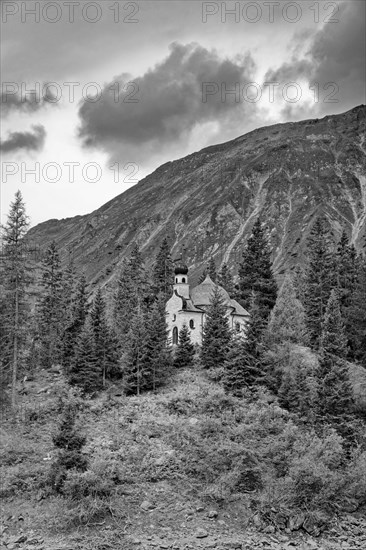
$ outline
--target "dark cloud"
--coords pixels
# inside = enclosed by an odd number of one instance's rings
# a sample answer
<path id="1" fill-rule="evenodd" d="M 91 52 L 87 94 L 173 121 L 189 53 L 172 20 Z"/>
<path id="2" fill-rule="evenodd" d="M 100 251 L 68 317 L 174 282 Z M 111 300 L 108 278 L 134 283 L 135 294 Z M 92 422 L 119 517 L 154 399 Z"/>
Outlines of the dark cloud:
<path id="1" fill-rule="evenodd" d="M 45 129 L 43 125 L 32 125 L 33 132 L 10 132 L 8 138 L 0 141 L 0 149 L 3 153 L 7 153 L 14 152 L 21 150 L 35 151 L 39 151 L 43 148 L 45 140 L 46 134 Z"/>
<path id="2" fill-rule="evenodd" d="M 242 101 L 236 102 L 234 97 L 229 95 L 222 100 L 220 87 L 223 83 L 229 91 L 237 84 L 243 86 L 250 81 L 256 67 L 250 55 L 238 56 L 234 59 L 221 58 L 214 49 L 210 51 L 196 44 L 183 45 L 174 42 L 170 47 L 170 54 L 164 61 L 158 64 L 143 75 L 129 80 L 134 82 L 121 92 L 117 102 L 110 87 L 115 88 L 112 82 L 105 86 L 100 100 L 93 103 L 84 102 L 79 109 L 79 115 L 81 120 L 80 135 L 85 145 L 99 147 L 111 153 L 118 150 L 138 151 L 143 155 L 147 150 L 151 153 L 174 142 L 186 139 L 193 130 L 206 123 L 213 122 L 224 125 L 230 116 L 239 111 L 243 113 L 245 109 Z M 207 101 L 203 101 L 202 89 L 207 82 L 214 93 L 207 96 Z M 126 74 L 116 78 L 114 82 L 126 83 Z"/>
<path id="3" fill-rule="evenodd" d="M 320 87 L 319 104 L 315 105 L 320 113 L 335 112 L 338 103 L 339 110 L 344 110 L 365 102 L 365 84 L 366 80 L 365 65 L 365 4 L 364 0 L 346 1 L 340 4 L 336 17 L 339 22 L 329 22 L 312 37 L 309 50 L 302 58 L 298 56 L 299 37 L 295 37 L 293 45 L 295 54 L 291 62 L 283 64 L 277 70 L 269 70 L 265 76 L 265 81 L 284 82 L 307 80 L 310 86 L 318 82 Z M 283 113 L 296 113 L 296 105 L 287 105 Z M 334 83 L 334 87 L 323 88 L 329 83 Z M 335 98 L 337 101 L 328 101 Z M 334 91 L 334 95 L 329 94 Z"/>
<path id="4" fill-rule="evenodd" d="M 3 83 L 0 95 L 0 100 L 1 112 L 3 116 L 7 116 L 10 112 L 19 112 L 30 113 L 38 111 L 50 103 L 54 105 L 57 103 L 57 99 L 54 95 L 51 89 L 47 87 L 47 84 L 38 87 L 40 89 L 30 89 L 26 91 L 19 91 L 19 85 L 16 83 Z"/>

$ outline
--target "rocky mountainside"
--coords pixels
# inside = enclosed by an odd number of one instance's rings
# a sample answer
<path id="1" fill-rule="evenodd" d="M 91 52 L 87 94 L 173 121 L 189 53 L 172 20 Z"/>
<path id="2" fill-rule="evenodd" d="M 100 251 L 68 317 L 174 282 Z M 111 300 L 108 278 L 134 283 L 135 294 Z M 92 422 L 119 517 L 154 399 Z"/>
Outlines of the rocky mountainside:
<path id="1" fill-rule="evenodd" d="M 64 252 L 64 259 L 69 254 L 73 254 L 77 266 L 84 268 L 90 284 L 99 284 L 111 280 L 123 257 L 128 255 L 135 241 L 139 244 L 147 264 L 151 263 L 163 238 L 168 236 L 172 245 L 174 258 L 183 254 L 195 281 L 210 257 L 214 256 L 217 266 L 224 262 L 234 265 L 239 260 L 242 247 L 259 213 L 268 226 L 276 275 L 281 276 L 286 268 L 303 259 L 304 244 L 312 222 L 321 210 L 326 214 L 337 237 L 343 225 L 359 250 L 365 245 L 366 231 L 366 154 L 365 129 L 366 107 L 361 105 L 343 114 L 293 123 L 279 124 L 258 129 L 229 142 L 209 147 L 181 159 L 164 164 L 137 184 L 90 214 L 62 220 L 50 220 L 30 229 L 29 236 L 31 242 L 44 249 L 53 239 Z"/>

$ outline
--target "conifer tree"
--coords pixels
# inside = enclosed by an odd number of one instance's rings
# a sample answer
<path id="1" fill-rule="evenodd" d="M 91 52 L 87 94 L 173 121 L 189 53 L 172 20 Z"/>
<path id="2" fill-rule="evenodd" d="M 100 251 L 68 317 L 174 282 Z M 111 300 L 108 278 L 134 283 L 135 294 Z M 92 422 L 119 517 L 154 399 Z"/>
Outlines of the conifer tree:
<path id="1" fill-rule="evenodd" d="M 227 265 L 228 264 L 223 264 L 218 274 L 217 283 L 225 289 L 232 298 L 234 294 L 234 283 L 232 275 Z"/>
<path id="2" fill-rule="evenodd" d="M 366 258 L 360 255 L 357 259 L 356 275 L 356 279 L 350 302 L 348 332 L 354 358 L 358 361 L 366 368 L 366 291 Z"/>
<path id="3" fill-rule="evenodd" d="M 278 398 L 280 406 L 290 411 L 295 412 L 298 407 L 298 394 L 294 377 L 289 370 L 284 370 L 282 377 L 282 382 L 278 392 Z"/>
<path id="4" fill-rule="evenodd" d="M 345 330 L 340 308 L 337 291 L 334 288 L 331 292 L 328 302 L 324 318 L 321 340 L 321 346 L 323 351 L 328 354 L 334 355 L 341 358 L 345 358 L 347 355 L 347 339 L 345 334 Z"/>
<path id="5" fill-rule="evenodd" d="M 68 373 L 68 377 L 70 385 L 77 386 L 85 393 L 90 394 L 94 393 L 101 389 L 103 385 L 103 379 L 101 370 L 96 352 L 92 327 L 90 322 L 86 322 L 77 338 L 74 354 L 71 366 Z"/>
<path id="6" fill-rule="evenodd" d="M 160 293 L 149 311 L 145 317 L 145 339 L 141 363 L 141 368 L 143 384 L 144 389 L 152 389 L 153 391 L 165 381 L 170 364 L 170 355 L 167 343 L 168 330 L 167 330 L 165 306 L 166 302 L 164 293 Z"/>
<path id="7" fill-rule="evenodd" d="M 271 312 L 268 328 L 269 335 L 272 341 L 278 343 L 289 342 L 301 344 L 306 344 L 307 340 L 307 336 L 306 317 L 304 308 L 300 301 L 296 298 L 296 292 L 290 275 L 287 275 L 279 291 L 275 305 Z"/>
<path id="8" fill-rule="evenodd" d="M 61 338 L 64 327 L 63 294 L 63 275 L 58 251 L 55 242 L 52 242 L 50 246 L 46 251 L 43 261 L 41 286 L 42 292 L 38 307 L 37 315 L 38 321 L 38 335 L 40 343 L 40 357 L 41 365 L 47 368 L 60 361 L 62 357 Z"/>
<path id="9" fill-rule="evenodd" d="M 261 308 L 259 302 L 258 294 L 253 293 L 251 297 L 250 314 L 249 320 L 246 329 L 246 342 L 249 353 L 261 360 L 263 352 L 263 338 L 267 325 L 266 321 L 263 317 Z"/>
<path id="10" fill-rule="evenodd" d="M 242 395 L 244 388 L 250 388 L 260 382 L 261 376 L 258 359 L 249 352 L 247 343 L 243 336 L 236 334 L 230 343 L 226 359 L 224 362 L 224 373 L 222 379 L 224 390 L 238 396 Z"/>
<path id="11" fill-rule="evenodd" d="M 215 261 L 213 257 L 211 257 L 208 264 L 207 268 L 207 272 L 213 282 L 216 282 L 217 276 L 216 265 Z"/>
<path id="12" fill-rule="evenodd" d="M 228 318 L 226 314 L 227 309 L 222 296 L 217 286 L 215 286 L 206 314 L 206 318 L 203 330 L 202 344 L 201 349 L 201 360 L 204 367 L 207 368 L 222 366 L 227 356 L 228 348 L 231 338 L 231 334 L 229 326 Z"/>
<path id="13" fill-rule="evenodd" d="M 106 315 L 106 306 L 103 298 L 101 289 L 99 287 L 93 301 L 93 305 L 90 313 L 91 327 L 93 336 L 96 358 L 102 374 L 103 386 L 105 388 L 106 378 L 112 376 L 118 372 L 118 360 L 117 343 L 114 338 L 111 330 L 107 322 Z"/>
<path id="14" fill-rule="evenodd" d="M 258 303 L 263 319 L 267 320 L 271 310 L 275 304 L 277 293 L 277 286 L 272 272 L 269 246 L 259 218 L 258 218 L 253 227 L 252 233 L 249 238 L 243 251 L 242 261 L 239 267 L 239 286 L 238 299 L 243 306 L 249 311 L 252 293 L 255 292 L 258 296 Z"/>
<path id="15" fill-rule="evenodd" d="M 174 283 L 174 265 L 171 256 L 170 247 L 167 238 L 165 238 L 162 243 L 159 251 L 157 255 L 153 269 L 153 283 L 152 287 L 155 297 L 161 292 L 163 292 L 167 300 L 171 297 Z"/>
<path id="16" fill-rule="evenodd" d="M 131 319 L 139 308 L 146 309 L 151 300 L 151 290 L 148 285 L 147 278 L 141 255 L 136 244 L 133 249 L 129 260 L 124 259 L 119 277 L 117 281 L 117 288 L 114 297 L 114 329 L 118 337 L 122 349 L 126 343 L 127 335 L 129 331 Z"/>
<path id="17" fill-rule="evenodd" d="M 30 281 L 29 272 L 27 268 L 27 250 L 24 239 L 29 227 L 29 221 L 26 214 L 25 205 L 20 191 L 16 191 L 15 200 L 11 204 L 6 226 L 2 227 L 3 233 L 3 256 L 4 268 L 1 274 L 3 297 L 1 316 L 1 339 L 2 371 L 10 365 L 12 373 L 12 406 L 16 404 L 16 388 L 21 357 L 24 349 L 26 338 L 26 330 L 29 312 L 27 301 L 27 293 Z"/>
<path id="18" fill-rule="evenodd" d="M 319 362 L 319 366 L 317 374 L 318 378 L 318 412 L 321 416 L 338 421 L 352 412 L 354 404 L 353 390 L 350 382 L 348 368 L 346 362 L 338 357 L 327 353 L 323 353 L 320 358 Z"/>
<path id="19" fill-rule="evenodd" d="M 120 362 L 125 390 L 129 394 L 133 394 L 140 395 L 142 391 L 146 389 L 145 384 L 145 379 L 143 370 L 142 359 L 145 352 L 145 329 L 146 329 L 144 316 L 140 308 L 131 318 L 130 325 Z"/>
<path id="20" fill-rule="evenodd" d="M 83 329 L 85 324 L 88 312 L 87 295 L 87 287 L 85 275 L 81 275 L 77 281 L 72 312 L 71 324 L 66 328 L 63 337 L 63 364 L 66 369 L 66 371 L 73 361 L 77 344 L 77 340 Z"/>
<path id="21" fill-rule="evenodd" d="M 310 344 L 315 350 L 319 348 L 322 326 L 327 305 L 331 291 L 336 286 L 335 275 L 334 257 L 332 249 L 332 239 L 327 220 L 323 217 L 318 217 L 312 228 L 307 242 L 308 258 L 308 263 L 305 286 L 305 300 L 304 305 L 306 310 Z"/>
<path id="22" fill-rule="evenodd" d="M 174 359 L 174 366 L 178 368 L 183 367 L 188 367 L 192 365 L 195 353 L 194 345 L 191 340 L 190 333 L 187 325 L 183 324 L 182 328 L 179 333 L 179 337 Z"/>

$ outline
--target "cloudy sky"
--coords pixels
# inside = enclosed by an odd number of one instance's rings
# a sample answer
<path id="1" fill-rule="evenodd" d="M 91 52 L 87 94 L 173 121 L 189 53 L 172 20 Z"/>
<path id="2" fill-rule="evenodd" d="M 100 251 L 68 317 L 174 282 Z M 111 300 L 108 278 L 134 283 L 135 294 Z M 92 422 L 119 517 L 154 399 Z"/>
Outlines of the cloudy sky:
<path id="1" fill-rule="evenodd" d="M 203 2 L 198 0 L 98 1 L 71 0 L 14 2 L 1 0 L 2 57 L 1 120 L 1 215 L 4 222 L 15 191 L 21 189 L 33 225 L 50 218 L 61 218 L 90 212 L 123 191 L 166 161 L 178 158 L 212 144 L 229 140 L 261 126 L 343 112 L 365 101 L 365 0 L 319 1 L 302 0 Z"/>

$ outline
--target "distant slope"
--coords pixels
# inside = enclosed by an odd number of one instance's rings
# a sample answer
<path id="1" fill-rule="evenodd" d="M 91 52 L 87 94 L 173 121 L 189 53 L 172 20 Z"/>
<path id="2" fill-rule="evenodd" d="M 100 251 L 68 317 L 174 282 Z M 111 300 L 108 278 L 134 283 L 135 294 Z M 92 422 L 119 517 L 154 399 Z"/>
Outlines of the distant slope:
<path id="1" fill-rule="evenodd" d="M 147 263 L 151 262 L 164 236 L 170 237 L 174 255 L 179 255 L 182 250 L 195 280 L 212 254 L 218 265 L 225 261 L 232 265 L 239 259 L 241 250 L 256 217 L 260 214 L 269 228 L 276 274 L 280 276 L 288 266 L 302 260 L 304 244 L 312 221 L 321 210 L 325 212 L 337 237 L 344 226 L 359 250 L 364 245 L 366 233 L 366 179 L 365 106 L 361 105 L 343 114 L 312 120 L 275 125 L 258 129 L 229 142 L 207 148 L 176 161 L 166 163 L 134 186 L 90 214 L 62 220 L 50 220 L 30 229 L 29 239 L 39 246 L 46 247 L 54 238 L 60 248 L 74 256 L 77 265 L 85 269 L 88 280 L 94 284 L 107 281 L 112 277 L 123 256 L 128 255 L 134 242 L 139 243 Z"/>

